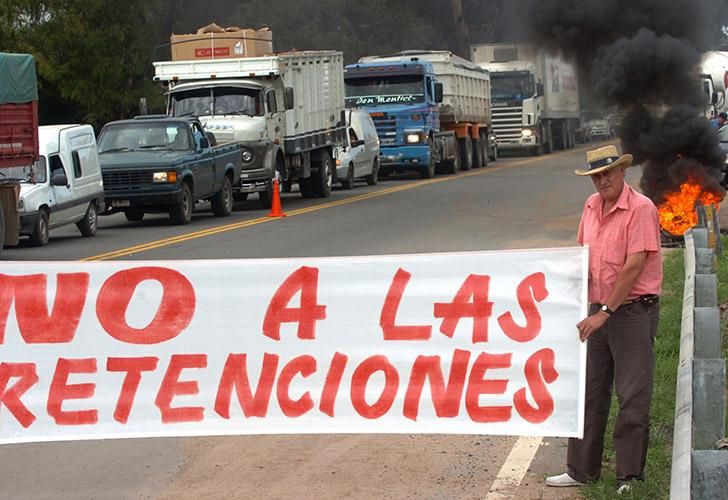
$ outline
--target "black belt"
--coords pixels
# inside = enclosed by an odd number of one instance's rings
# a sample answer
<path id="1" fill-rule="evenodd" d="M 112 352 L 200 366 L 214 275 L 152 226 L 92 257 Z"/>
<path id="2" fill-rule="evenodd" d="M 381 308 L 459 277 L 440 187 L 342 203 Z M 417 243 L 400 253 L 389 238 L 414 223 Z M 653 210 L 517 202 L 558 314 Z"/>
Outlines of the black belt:
<path id="1" fill-rule="evenodd" d="M 617 309 L 620 307 L 633 304 L 638 302 L 647 307 L 653 306 L 659 302 L 660 296 L 656 294 L 644 294 L 632 299 L 629 299 L 623 302 Z M 599 303 L 594 303 L 591 305 L 601 308 L 603 304 Z"/>

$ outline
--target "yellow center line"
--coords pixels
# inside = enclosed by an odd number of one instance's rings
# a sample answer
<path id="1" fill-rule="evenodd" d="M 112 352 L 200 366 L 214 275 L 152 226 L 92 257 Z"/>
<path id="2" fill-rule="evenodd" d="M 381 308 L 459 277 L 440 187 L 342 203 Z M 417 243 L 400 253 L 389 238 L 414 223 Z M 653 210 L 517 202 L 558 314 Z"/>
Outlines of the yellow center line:
<path id="1" fill-rule="evenodd" d="M 487 174 L 540 161 L 544 158 L 535 157 L 530 159 L 516 161 L 508 164 L 471 171 L 457 176 L 447 176 L 434 179 L 424 180 L 383 189 L 377 191 L 330 202 L 292 210 L 286 213 L 288 217 L 294 217 L 322 210 L 367 200 L 429 185 L 461 179 L 465 177 Z M 177 244 L 192 240 L 275 221 L 281 219 L 275 218 L 259 217 L 254 219 L 228 224 L 145 243 L 116 250 L 84 258 L 80 261 L 100 261 L 113 259 Z M 548 155 L 552 158 L 575 152 L 570 150 Z"/>

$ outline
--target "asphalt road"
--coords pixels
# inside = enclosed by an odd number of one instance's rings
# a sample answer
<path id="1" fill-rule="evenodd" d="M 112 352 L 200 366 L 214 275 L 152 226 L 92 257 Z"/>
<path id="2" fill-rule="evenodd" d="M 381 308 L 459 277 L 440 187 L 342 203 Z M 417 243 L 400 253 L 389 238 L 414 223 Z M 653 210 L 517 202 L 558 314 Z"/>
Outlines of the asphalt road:
<path id="1" fill-rule="evenodd" d="M 367 255 L 567 246 L 573 245 L 583 200 L 594 190 L 589 180 L 575 176 L 572 171 L 583 166 L 586 147 L 537 158 L 503 158 L 483 169 L 427 180 L 404 176 L 387 179 L 372 188 L 361 183 L 352 191 L 335 190 L 327 200 L 303 200 L 296 192 L 284 195 L 283 206 L 288 218 L 268 219 L 255 200 L 239 203 L 231 217 L 216 219 L 207 206 L 199 206 L 189 226 L 172 226 L 165 216 L 148 216 L 140 223 L 127 222 L 121 215 L 102 217 L 97 237 L 83 239 L 74 226 L 52 230 L 50 244 L 39 249 L 23 245 L 5 250 L 3 260 L 195 259 Z M 0 446 L 0 498 L 413 498 L 485 498 L 517 438 L 426 435 L 317 435 L 313 436 L 260 436 L 140 439 Z M 566 452 L 560 439 L 543 442 L 515 498 L 567 498 L 575 492 L 547 491 L 541 481 L 545 474 L 560 473 Z M 639 170 L 629 173 L 628 181 L 637 183 Z"/>

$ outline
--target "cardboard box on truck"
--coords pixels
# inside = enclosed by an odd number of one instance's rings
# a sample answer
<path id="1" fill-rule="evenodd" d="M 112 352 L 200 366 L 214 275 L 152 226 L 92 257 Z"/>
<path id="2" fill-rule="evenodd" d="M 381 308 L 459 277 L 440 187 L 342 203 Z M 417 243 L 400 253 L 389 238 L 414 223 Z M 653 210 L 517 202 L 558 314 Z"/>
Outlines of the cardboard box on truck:
<path id="1" fill-rule="evenodd" d="M 171 34 L 171 55 L 173 61 L 208 59 L 254 57 L 264 56 L 273 52 L 272 39 L 272 32 L 269 28 L 253 29 L 243 29 L 235 27 L 222 28 L 214 24 L 199 29 L 196 34 Z"/>

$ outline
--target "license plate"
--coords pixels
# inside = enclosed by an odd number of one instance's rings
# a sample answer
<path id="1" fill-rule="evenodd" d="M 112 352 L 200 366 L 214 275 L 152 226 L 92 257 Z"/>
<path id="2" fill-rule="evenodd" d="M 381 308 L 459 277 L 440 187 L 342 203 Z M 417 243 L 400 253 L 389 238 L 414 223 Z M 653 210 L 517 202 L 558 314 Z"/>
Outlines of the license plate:
<path id="1" fill-rule="evenodd" d="M 112 200 L 111 202 L 111 206 L 114 207 L 129 207 L 130 205 L 130 201 L 128 200 Z"/>

